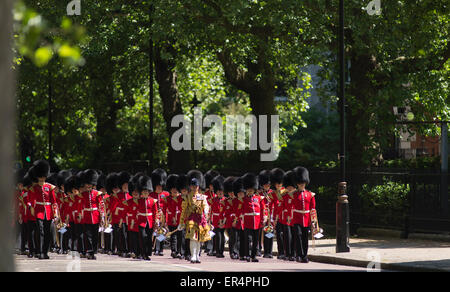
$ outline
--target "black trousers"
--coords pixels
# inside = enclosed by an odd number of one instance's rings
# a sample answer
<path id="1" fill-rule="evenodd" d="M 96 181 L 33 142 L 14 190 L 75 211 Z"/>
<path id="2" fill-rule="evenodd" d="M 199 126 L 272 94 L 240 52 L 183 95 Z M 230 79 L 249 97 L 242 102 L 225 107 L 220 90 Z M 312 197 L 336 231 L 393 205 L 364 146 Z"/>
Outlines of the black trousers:
<path id="1" fill-rule="evenodd" d="M 307 257 L 308 247 L 308 233 L 310 228 L 308 227 L 304 227 L 299 224 L 294 224 L 294 226 L 292 226 L 293 234 L 297 256 L 303 258 Z"/>
<path id="2" fill-rule="evenodd" d="M 258 239 L 258 229 L 251 229 L 245 228 L 244 231 L 244 256 L 248 257 L 255 258 L 257 253 Z"/>
<path id="3" fill-rule="evenodd" d="M 27 239 L 27 231 L 28 227 L 27 223 L 21 223 L 23 224 L 18 224 L 18 225 L 20 232 L 20 248 L 21 252 L 25 252 L 26 251 Z"/>
<path id="4" fill-rule="evenodd" d="M 131 231 L 130 231 L 128 233 L 130 252 L 134 253 L 137 256 L 141 255 L 140 254 L 140 250 L 141 248 L 139 242 L 139 232 Z M 106 244 L 106 238 L 105 240 L 105 246 Z"/>
<path id="5" fill-rule="evenodd" d="M 38 248 L 38 246 L 37 241 L 38 243 L 37 236 L 37 225 L 36 221 L 29 221 L 25 224 L 27 224 L 27 240 L 29 252 L 35 254 L 39 253 Z"/>
<path id="6" fill-rule="evenodd" d="M 213 239 L 214 241 L 214 251 L 215 251 L 217 255 L 223 255 L 224 251 L 225 239 L 224 233 L 225 229 L 223 228 L 214 228 L 215 235 Z"/>
<path id="7" fill-rule="evenodd" d="M 258 253 L 261 253 L 262 249 L 262 241 L 261 237 L 263 233 L 263 228 L 259 228 L 258 231 L 258 242 L 257 249 Z"/>
<path id="8" fill-rule="evenodd" d="M 237 234 L 238 242 L 237 242 L 239 253 L 239 257 L 245 257 L 245 243 L 244 234 L 244 230 L 238 229 L 237 230 Z"/>
<path id="9" fill-rule="evenodd" d="M 285 256 L 288 257 L 293 257 L 294 255 L 293 240 L 292 236 L 291 227 L 287 225 L 282 224 L 283 232 L 283 240 L 285 252 Z"/>
<path id="10" fill-rule="evenodd" d="M 186 230 L 184 229 L 181 231 L 182 235 L 182 242 L 181 246 L 182 250 L 182 254 L 184 257 L 188 257 L 191 256 L 190 251 L 190 240 L 188 239 L 186 239 Z"/>
<path id="11" fill-rule="evenodd" d="M 264 255 L 272 255 L 273 249 L 273 237 L 271 238 L 267 238 L 264 233 L 263 239 L 264 245 Z"/>
<path id="12" fill-rule="evenodd" d="M 107 252 L 112 251 L 113 242 L 112 244 L 113 237 L 112 234 L 114 233 L 110 232 L 112 233 L 104 233 L 104 238 L 105 242 L 104 251 Z"/>
<path id="13" fill-rule="evenodd" d="M 44 220 L 38 219 L 36 220 L 38 231 L 39 237 L 38 235 L 39 240 L 38 245 L 38 252 L 41 254 L 47 254 L 49 250 L 50 244 L 52 240 L 51 236 L 52 236 L 50 228 L 52 221 L 50 220 Z"/>
<path id="14" fill-rule="evenodd" d="M 226 229 L 229 236 L 228 244 L 230 256 L 233 255 L 238 255 L 238 249 L 236 248 L 237 244 L 237 230 L 233 228 L 230 228 Z"/>
<path id="15" fill-rule="evenodd" d="M 153 229 L 148 227 L 148 223 L 147 225 L 144 229 L 144 227 L 139 227 L 139 232 L 141 244 L 142 244 L 141 249 L 141 255 L 144 256 L 151 256 L 152 254 L 152 243 Z"/>
<path id="16" fill-rule="evenodd" d="M 81 254 L 85 254 L 85 248 L 84 241 L 83 228 L 82 224 L 78 224 L 71 222 L 73 223 L 68 223 L 72 226 L 71 231 L 72 242 L 71 249 L 73 251 L 77 251 Z"/>
<path id="17" fill-rule="evenodd" d="M 91 255 L 93 255 L 97 253 L 98 241 L 98 234 L 99 224 L 84 224 L 84 228 L 86 237 L 86 252 Z"/>
<path id="18" fill-rule="evenodd" d="M 127 226 L 124 222 L 120 228 L 118 224 L 113 224 L 113 231 L 114 233 L 113 235 L 114 247 L 118 249 L 116 250 L 120 253 L 127 253 L 128 251 L 128 245 L 127 230 Z"/>
<path id="19" fill-rule="evenodd" d="M 170 238 L 170 244 L 172 253 L 181 254 L 181 248 L 183 239 L 182 236 L 182 232 L 180 231 L 176 231 L 178 232 L 173 233 Z M 169 230 L 169 232 L 171 232 L 177 229 L 177 226 L 168 226 Z"/>
<path id="20" fill-rule="evenodd" d="M 280 256 L 284 256 L 285 254 L 284 242 L 283 229 L 282 224 L 279 222 L 278 221 L 275 227 L 276 231 L 276 235 L 278 254 Z"/>

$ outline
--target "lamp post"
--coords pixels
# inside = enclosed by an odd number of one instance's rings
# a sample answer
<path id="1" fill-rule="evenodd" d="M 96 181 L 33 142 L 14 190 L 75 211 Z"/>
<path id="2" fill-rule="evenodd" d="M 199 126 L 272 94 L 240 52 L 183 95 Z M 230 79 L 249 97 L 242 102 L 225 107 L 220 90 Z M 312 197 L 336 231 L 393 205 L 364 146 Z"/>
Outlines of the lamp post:
<path id="1" fill-rule="evenodd" d="M 199 105 L 201 104 L 201 101 L 198 100 L 195 92 L 194 97 L 190 102 L 191 106 L 191 110 L 193 111 L 193 115 L 195 115 L 194 109 Z M 194 150 L 194 168 L 197 168 L 197 153 L 195 149 Z M 195 133 L 195 129 L 193 132 Z M 195 120 L 195 117 L 194 118 Z"/>
<path id="2" fill-rule="evenodd" d="M 149 32 L 150 36 L 149 43 L 149 141 L 149 150 L 148 154 L 149 164 L 149 168 L 153 168 L 153 137 L 154 119 L 153 110 L 154 90 L 153 85 L 154 81 L 153 64 L 153 43 L 151 30 L 152 28 L 152 20 L 153 6 L 150 1 L 149 16 L 150 14 L 149 21 Z"/>
<path id="3" fill-rule="evenodd" d="M 350 251 L 349 244 L 349 205 L 347 193 L 347 188 L 345 168 L 345 162 L 346 142 L 345 137 L 346 133 L 345 128 L 345 62 L 344 13 L 344 0 L 340 0 L 339 3 L 339 57 L 340 67 L 339 72 L 340 76 L 339 83 L 339 90 L 340 126 L 340 151 L 339 155 L 340 167 L 340 181 L 338 184 L 338 200 L 336 204 L 336 251 L 337 253 Z"/>

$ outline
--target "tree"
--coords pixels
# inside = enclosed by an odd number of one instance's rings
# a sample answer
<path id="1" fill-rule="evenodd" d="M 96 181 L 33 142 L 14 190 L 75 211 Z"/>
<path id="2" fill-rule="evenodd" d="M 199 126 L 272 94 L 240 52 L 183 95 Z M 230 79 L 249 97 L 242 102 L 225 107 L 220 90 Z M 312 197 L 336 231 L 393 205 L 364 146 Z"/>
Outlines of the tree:
<path id="1" fill-rule="evenodd" d="M 14 263 L 12 255 L 13 251 L 13 236 L 14 232 L 11 232 L 11 227 L 13 215 L 11 210 L 14 210 L 13 198 L 14 182 L 12 170 L 14 137 L 14 82 L 13 73 L 11 69 L 12 63 L 12 12 L 13 0 L 0 1 L 0 88 L 2 88 L 0 114 L 0 130 L 2 133 L 2 139 L 0 145 L 0 159 L 2 162 L 0 166 L 0 171 L 2 174 L 0 178 L 0 188 L 2 191 L 0 195 L 1 204 L 0 209 L 0 271 L 5 272 L 14 271 Z"/>

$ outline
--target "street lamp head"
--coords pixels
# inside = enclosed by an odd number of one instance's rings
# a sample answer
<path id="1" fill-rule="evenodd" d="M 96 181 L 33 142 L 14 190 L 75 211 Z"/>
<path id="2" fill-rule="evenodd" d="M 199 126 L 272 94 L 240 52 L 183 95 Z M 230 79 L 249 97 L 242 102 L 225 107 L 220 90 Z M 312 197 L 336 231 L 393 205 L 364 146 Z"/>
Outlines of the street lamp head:
<path id="1" fill-rule="evenodd" d="M 198 106 L 200 103 L 201 105 L 201 101 L 198 100 L 196 96 L 196 94 L 194 94 L 194 98 L 192 99 L 190 103 L 192 106 L 192 108 L 194 108 Z"/>

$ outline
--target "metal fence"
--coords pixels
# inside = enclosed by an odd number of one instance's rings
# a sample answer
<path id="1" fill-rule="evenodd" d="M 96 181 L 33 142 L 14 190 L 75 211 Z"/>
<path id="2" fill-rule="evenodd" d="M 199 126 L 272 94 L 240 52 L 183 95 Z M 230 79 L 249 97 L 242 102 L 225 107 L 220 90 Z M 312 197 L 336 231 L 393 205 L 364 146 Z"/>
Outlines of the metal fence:
<path id="1" fill-rule="evenodd" d="M 413 232 L 450 233 L 450 214 L 443 211 L 441 199 L 441 173 L 425 173 L 403 172 L 396 173 L 382 172 L 350 172 L 347 177 L 350 212 L 350 232 L 354 235 L 359 227 L 371 227 L 401 230 L 404 237 Z M 321 222 L 331 224 L 335 224 L 337 193 L 337 184 L 340 180 L 339 172 L 321 171 L 310 171 L 311 183 L 308 188 L 317 193 L 316 202 Z M 450 180 L 450 175 L 445 179 Z M 450 207 L 448 200 L 446 205 Z"/>

